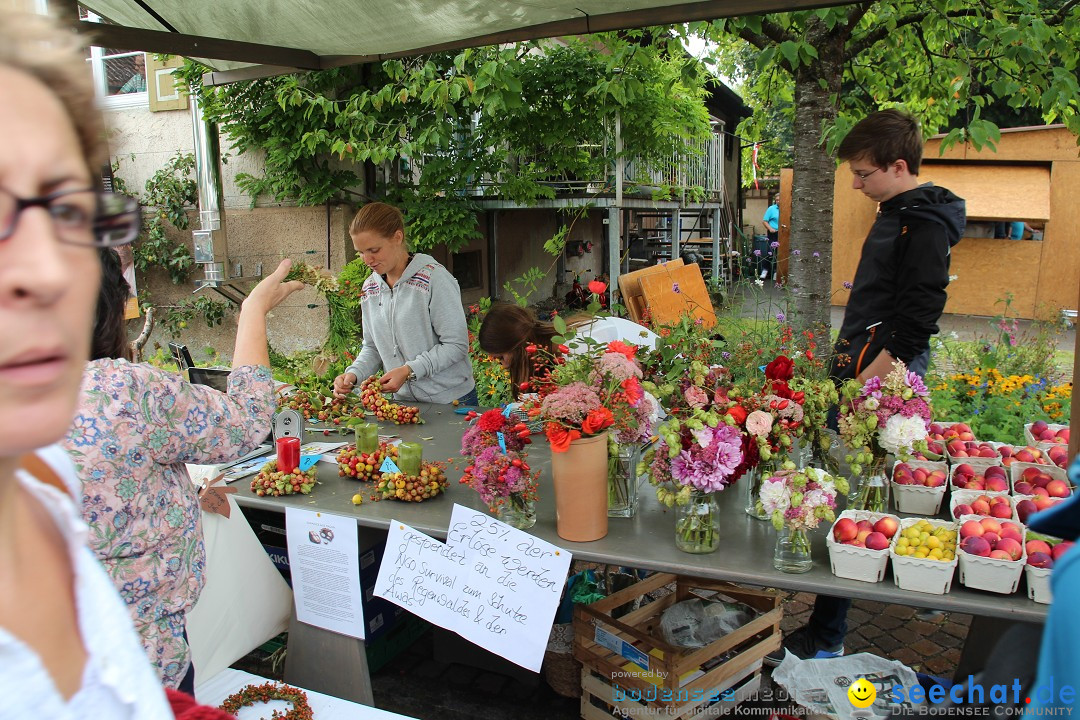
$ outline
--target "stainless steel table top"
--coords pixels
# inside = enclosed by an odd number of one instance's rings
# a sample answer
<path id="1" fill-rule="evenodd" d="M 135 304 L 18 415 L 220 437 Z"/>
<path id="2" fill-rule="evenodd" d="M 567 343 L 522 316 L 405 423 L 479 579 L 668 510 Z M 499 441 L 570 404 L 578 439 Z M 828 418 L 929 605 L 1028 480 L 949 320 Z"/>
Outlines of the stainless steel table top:
<path id="1" fill-rule="evenodd" d="M 774 569 L 772 561 L 777 534 L 770 524 L 747 517 L 743 511 L 745 489 L 739 482 L 718 495 L 722 519 L 720 548 L 712 554 L 694 555 L 677 550 L 674 541 L 674 511 L 662 507 L 656 500 L 653 488 L 644 479 L 639 488 L 639 507 L 635 518 L 610 518 L 608 536 L 594 542 L 578 543 L 565 541 L 556 534 L 553 492 L 550 483 L 550 451 L 543 435 L 533 435 L 533 444 L 528 447 L 530 465 L 541 472 L 536 525 L 527 532 L 570 550 L 577 559 L 645 569 L 701 576 L 745 584 L 827 594 L 1029 622 L 1044 622 L 1048 606 L 1028 600 L 1023 582 L 1019 592 L 1007 596 L 961 587 L 957 572 L 949 594 L 935 595 L 903 590 L 894 586 L 890 569 L 882 582 L 869 583 L 837 578 L 831 573 L 824 527 L 812 532 L 814 568 L 805 574 L 788 574 Z M 459 483 L 461 470 L 448 469 L 449 489 L 443 496 L 419 504 L 388 500 L 370 503 L 371 484 L 339 477 L 336 465 L 319 463 L 319 483 L 308 496 L 259 497 L 252 493 L 246 480 L 236 481 L 239 492 L 234 497 L 241 506 L 281 512 L 289 505 L 356 518 L 360 526 L 386 530 L 392 520 L 401 521 L 432 536 L 444 540 L 454 503 L 483 510 L 477 493 Z M 425 461 L 460 459 L 460 440 L 468 423 L 449 406 L 420 405 L 424 424 L 408 426 L 380 425 L 380 432 L 423 444 Z M 352 440 L 351 435 L 330 434 L 329 438 L 314 430 L 307 440 Z M 352 504 L 351 498 L 359 491 L 366 499 L 360 507 Z"/>

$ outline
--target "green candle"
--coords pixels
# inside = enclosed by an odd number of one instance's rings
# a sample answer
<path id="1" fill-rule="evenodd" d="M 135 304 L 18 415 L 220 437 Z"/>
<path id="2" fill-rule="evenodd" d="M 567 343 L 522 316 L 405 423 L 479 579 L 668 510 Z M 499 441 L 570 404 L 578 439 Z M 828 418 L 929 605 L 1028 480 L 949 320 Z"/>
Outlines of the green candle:
<path id="1" fill-rule="evenodd" d="M 404 474 L 410 476 L 417 476 L 420 474 L 422 459 L 422 447 L 420 443 L 407 442 L 403 442 L 398 445 L 398 458 L 397 465 Z"/>
<path id="2" fill-rule="evenodd" d="M 363 423 L 355 426 L 355 440 L 357 451 L 365 453 L 374 453 L 378 448 L 378 426 L 373 423 Z"/>

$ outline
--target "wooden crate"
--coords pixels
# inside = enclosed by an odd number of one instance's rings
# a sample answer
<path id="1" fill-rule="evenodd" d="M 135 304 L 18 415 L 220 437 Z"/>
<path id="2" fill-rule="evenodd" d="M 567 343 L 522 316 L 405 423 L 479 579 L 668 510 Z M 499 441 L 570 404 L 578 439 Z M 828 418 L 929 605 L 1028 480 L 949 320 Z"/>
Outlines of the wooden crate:
<path id="1" fill-rule="evenodd" d="M 613 717 L 634 718 L 663 718 L 673 720 L 688 720 L 725 715 L 735 709 L 739 704 L 757 693 L 761 683 L 761 661 L 744 670 L 718 687 L 694 692 L 686 690 L 672 691 L 673 695 L 685 697 L 684 701 L 678 699 L 674 705 L 663 705 L 653 700 L 663 691 L 654 687 L 654 692 L 645 693 L 621 687 L 587 668 L 581 672 L 582 695 L 580 708 L 582 720 L 609 720 Z"/>
<path id="2" fill-rule="evenodd" d="M 584 666 L 622 688 L 654 693 L 657 686 L 670 690 L 705 691 L 732 685 L 736 680 L 760 669 L 763 658 L 782 644 L 779 624 L 782 617 L 779 594 L 772 590 L 746 588 L 713 580 L 657 572 L 643 581 L 589 605 L 576 605 L 574 613 L 574 655 Z M 663 611 L 677 602 L 697 596 L 706 596 L 714 591 L 759 611 L 760 615 L 746 625 L 702 648 L 690 649 L 673 646 L 664 641 L 659 625 Z M 674 582 L 676 591 L 619 618 L 613 618 L 611 610 Z M 626 671 L 626 666 L 634 655 L 644 657 L 653 681 Z M 658 706 L 672 707 L 681 704 L 673 692 L 655 700 Z M 607 633 L 607 646 L 597 643 L 597 629 Z M 619 650 L 609 649 L 612 644 L 618 645 Z"/>
<path id="3" fill-rule="evenodd" d="M 642 278 L 655 273 L 663 273 L 684 266 L 682 258 L 678 258 L 660 265 L 653 265 L 628 273 L 618 275 L 619 288 L 622 299 L 622 304 L 626 307 L 631 320 L 636 323 L 642 324 L 646 308 L 645 300 L 642 293 L 641 282 Z"/>

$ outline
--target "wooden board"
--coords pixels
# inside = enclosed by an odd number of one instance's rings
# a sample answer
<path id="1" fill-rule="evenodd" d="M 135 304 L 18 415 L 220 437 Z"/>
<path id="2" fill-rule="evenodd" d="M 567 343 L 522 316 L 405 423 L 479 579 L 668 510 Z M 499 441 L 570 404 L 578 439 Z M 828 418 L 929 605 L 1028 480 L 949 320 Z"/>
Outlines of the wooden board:
<path id="1" fill-rule="evenodd" d="M 660 325 L 678 322 L 684 314 L 688 313 L 701 320 L 706 328 L 715 327 L 717 320 L 700 269 L 695 263 L 648 275 L 640 279 L 643 297 L 653 323 Z M 674 288 L 677 283 L 679 292 L 675 292 Z"/>
<path id="2" fill-rule="evenodd" d="M 627 308 L 631 320 L 641 325 L 646 307 L 642 294 L 641 278 L 657 273 L 663 273 L 667 269 L 681 267 L 685 264 L 680 257 L 663 264 L 650 266 L 633 272 L 619 275 L 618 282 L 623 305 Z"/>
<path id="3" fill-rule="evenodd" d="M 1044 165 L 989 165 L 985 163 L 969 163 L 965 164 L 928 162 L 923 164 L 919 177 L 920 182 L 929 181 L 946 188 L 966 200 L 966 214 L 969 219 L 1022 220 L 1047 221 L 1050 217 L 1050 169 Z"/>

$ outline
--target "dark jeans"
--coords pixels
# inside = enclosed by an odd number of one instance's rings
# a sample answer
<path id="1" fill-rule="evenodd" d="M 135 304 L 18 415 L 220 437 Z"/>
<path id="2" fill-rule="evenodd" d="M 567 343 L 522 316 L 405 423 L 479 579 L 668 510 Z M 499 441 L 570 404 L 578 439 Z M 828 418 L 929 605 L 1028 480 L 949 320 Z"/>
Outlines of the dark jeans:
<path id="1" fill-rule="evenodd" d="M 847 631 L 846 615 L 853 602 L 849 599 L 822 595 L 818 595 L 815 600 L 814 609 L 809 621 L 809 628 L 820 645 L 829 646 L 834 646 L 842 644 Z"/>
<path id="2" fill-rule="evenodd" d="M 474 387 L 470 392 L 458 399 L 459 404 L 465 406 L 478 406 L 479 402 L 476 388 Z"/>
<path id="3" fill-rule="evenodd" d="M 822 595 L 818 595 L 808 625 L 819 644 L 831 647 L 842 644 L 847 630 L 846 616 L 852 602 L 850 599 Z M 927 351 L 913 359 L 909 368 L 921 377 L 925 374 L 929 359 L 929 349 Z M 837 432 L 838 407 L 834 406 L 828 411 L 827 426 Z"/>

